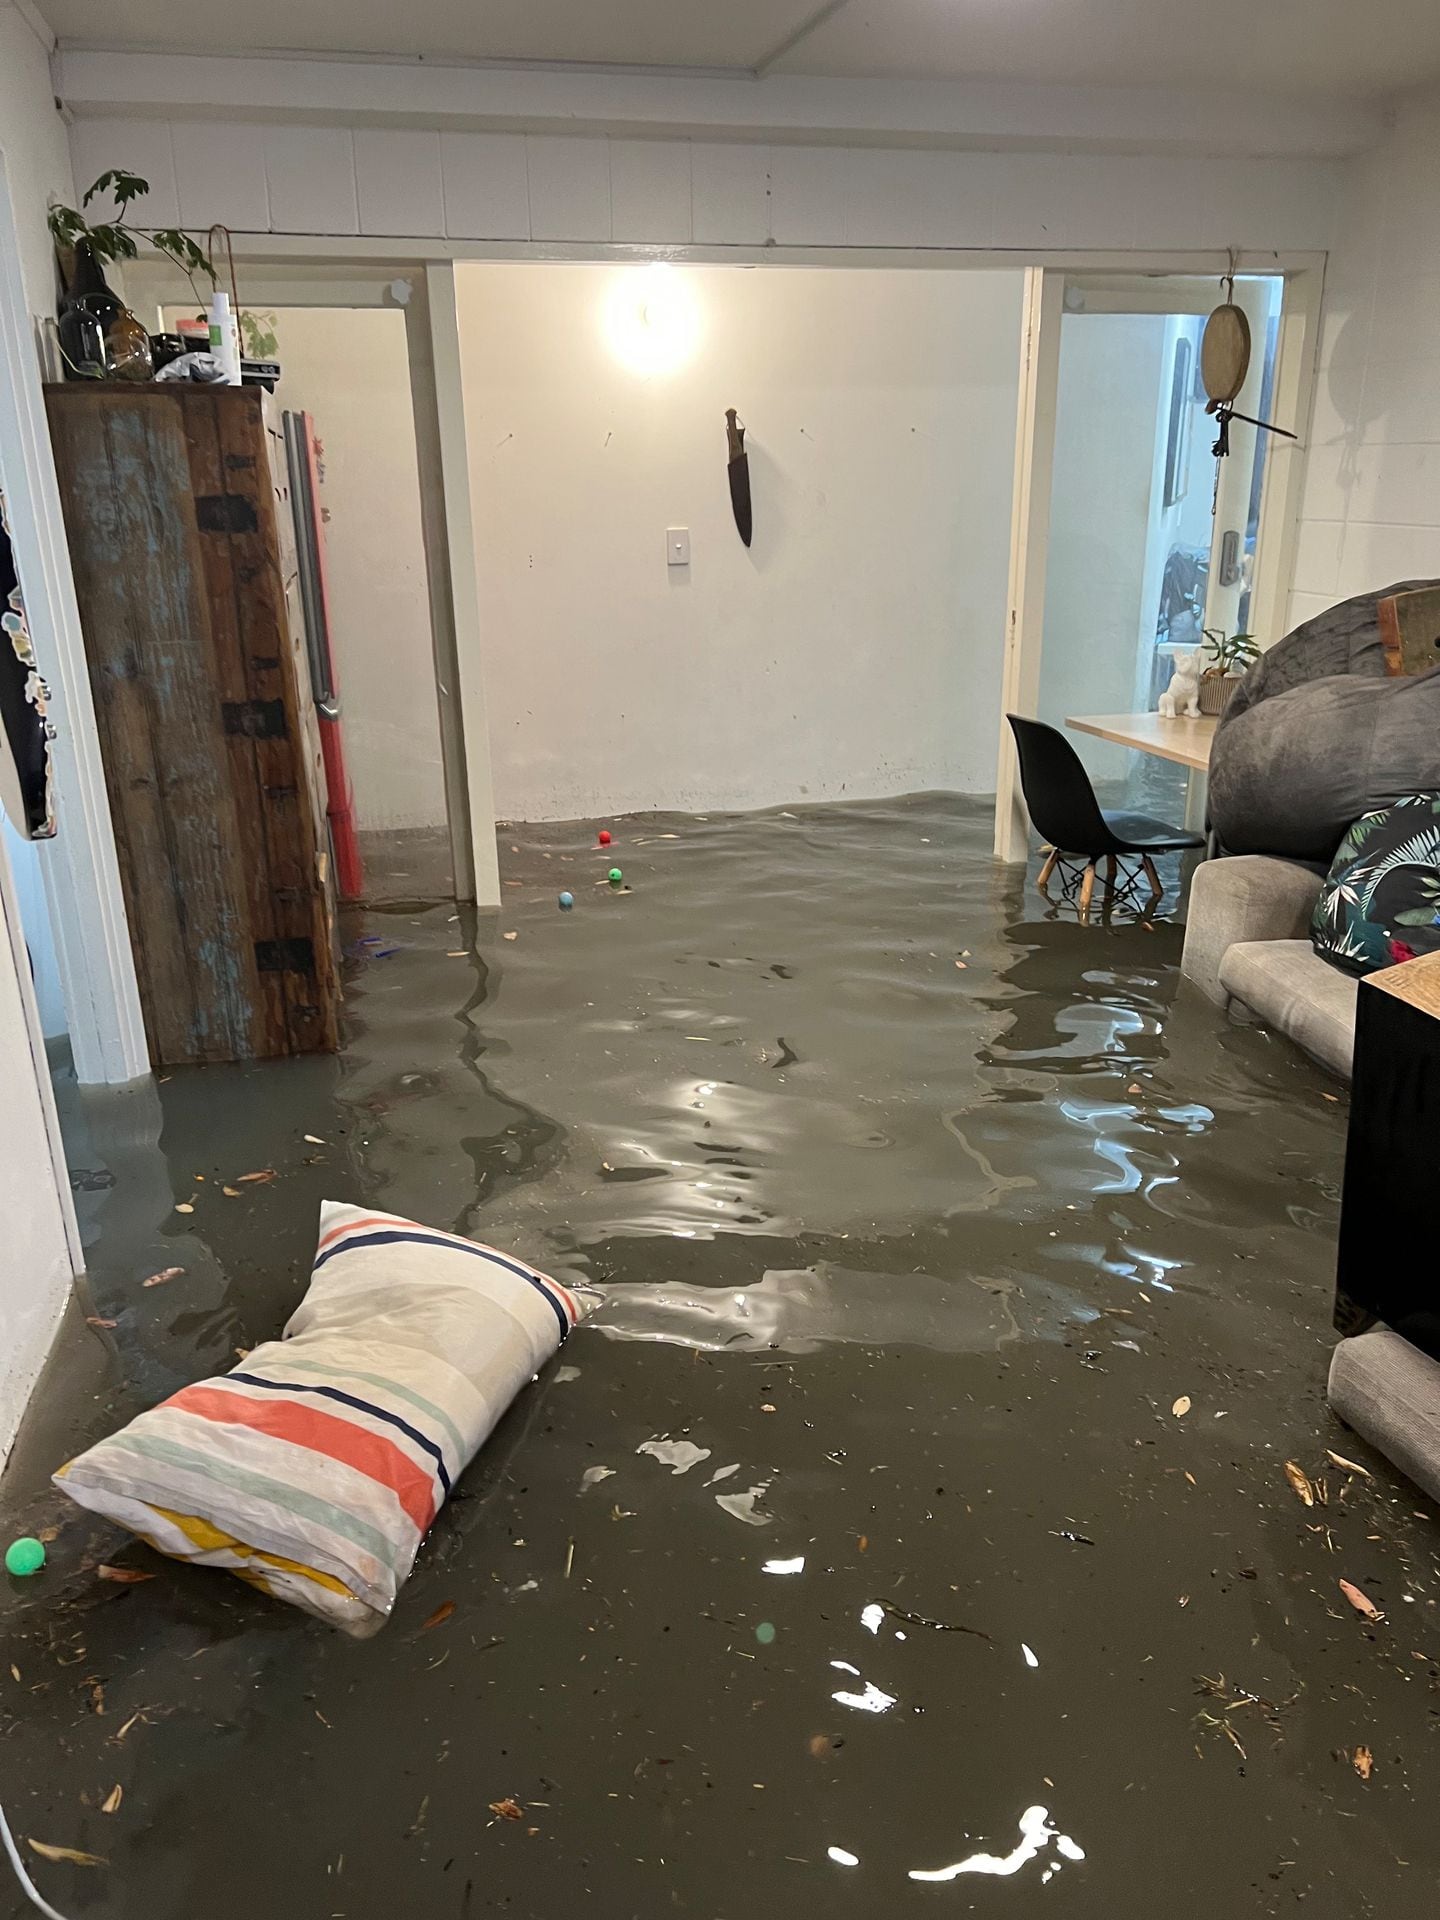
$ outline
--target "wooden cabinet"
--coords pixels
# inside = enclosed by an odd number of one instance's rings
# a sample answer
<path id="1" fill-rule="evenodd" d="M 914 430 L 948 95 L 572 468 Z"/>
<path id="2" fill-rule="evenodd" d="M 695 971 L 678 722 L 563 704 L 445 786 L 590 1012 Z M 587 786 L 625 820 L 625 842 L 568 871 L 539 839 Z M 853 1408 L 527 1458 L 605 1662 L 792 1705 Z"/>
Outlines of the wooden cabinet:
<path id="1" fill-rule="evenodd" d="M 156 1066 L 255 1058 L 337 1047 L 339 1000 L 323 772 L 296 586 L 295 540 L 281 418 L 272 396 L 257 388 L 70 383 L 47 388 L 46 396 L 151 1059 Z"/>

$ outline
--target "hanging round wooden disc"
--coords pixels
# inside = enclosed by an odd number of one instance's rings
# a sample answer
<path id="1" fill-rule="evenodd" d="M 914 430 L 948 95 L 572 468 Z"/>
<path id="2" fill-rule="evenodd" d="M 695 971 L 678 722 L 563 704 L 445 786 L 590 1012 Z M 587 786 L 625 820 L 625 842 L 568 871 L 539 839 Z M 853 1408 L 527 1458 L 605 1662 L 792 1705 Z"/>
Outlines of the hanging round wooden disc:
<path id="1" fill-rule="evenodd" d="M 1251 334 L 1246 313 L 1232 301 L 1217 307 L 1208 318 L 1201 341 L 1200 360 L 1202 380 L 1209 399 L 1208 412 L 1235 399 L 1243 386 L 1250 362 Z"/>

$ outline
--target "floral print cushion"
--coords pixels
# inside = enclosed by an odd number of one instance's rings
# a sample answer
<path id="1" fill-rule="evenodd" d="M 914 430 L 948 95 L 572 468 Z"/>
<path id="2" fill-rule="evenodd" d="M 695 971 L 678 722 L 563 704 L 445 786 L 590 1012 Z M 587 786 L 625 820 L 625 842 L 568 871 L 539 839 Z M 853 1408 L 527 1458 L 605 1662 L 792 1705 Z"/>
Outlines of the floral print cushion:
<path id="1" fill-rule="evenodd" d="M 1440 794 L 1412 795 L 1388 808 L 1366 814 L 1352 826 L 1339 847 L 1312 918 L 1311 937 L 1316 954 L 1345 971 L 1364 974 L 1440 949 Z"/>

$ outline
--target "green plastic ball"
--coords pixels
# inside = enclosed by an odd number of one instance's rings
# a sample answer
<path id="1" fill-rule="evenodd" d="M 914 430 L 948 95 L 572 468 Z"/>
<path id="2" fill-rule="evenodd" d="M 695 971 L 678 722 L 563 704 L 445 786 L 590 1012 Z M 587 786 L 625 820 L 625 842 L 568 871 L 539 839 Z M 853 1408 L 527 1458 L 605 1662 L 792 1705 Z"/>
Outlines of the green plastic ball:
<path id="1" fill-rule="evenodd" d="M 28 1577 L 39 1571 L 46 1561 L 46 1550 L 44 1545 L 37 1537 L 25 1536 L 14 1540 L 5 1551 L 5 1570 L 14 1577 Z"/>
<path id="2" fill-rule="evenodd" d="M 620 886 L 623 882 L 623 874 L 621 869 L 615 867 L 609 870 L 608 878 L 611 886 Z"/>

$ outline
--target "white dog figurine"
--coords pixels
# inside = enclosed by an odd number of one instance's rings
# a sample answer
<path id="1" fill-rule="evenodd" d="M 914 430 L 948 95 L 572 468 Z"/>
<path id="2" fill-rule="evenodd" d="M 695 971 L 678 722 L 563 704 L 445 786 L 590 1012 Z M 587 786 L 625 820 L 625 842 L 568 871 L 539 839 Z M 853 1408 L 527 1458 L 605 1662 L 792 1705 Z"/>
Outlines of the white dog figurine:
<path id="1" fill-rule="evenodd" d="M 1158 710 L 1163 717 L 1197 717 L 1200 712 L 1198 696 L 1200 669 L 1199 649 L 1175 653 L 1172 679 L 1167 688 L 1159 697 Z"/>

